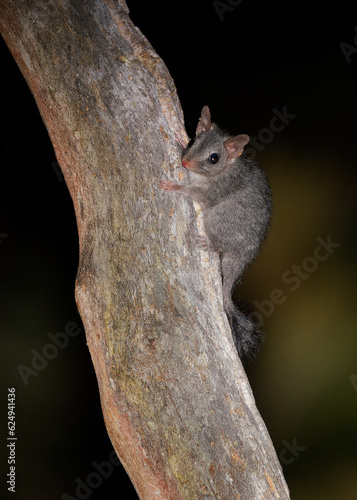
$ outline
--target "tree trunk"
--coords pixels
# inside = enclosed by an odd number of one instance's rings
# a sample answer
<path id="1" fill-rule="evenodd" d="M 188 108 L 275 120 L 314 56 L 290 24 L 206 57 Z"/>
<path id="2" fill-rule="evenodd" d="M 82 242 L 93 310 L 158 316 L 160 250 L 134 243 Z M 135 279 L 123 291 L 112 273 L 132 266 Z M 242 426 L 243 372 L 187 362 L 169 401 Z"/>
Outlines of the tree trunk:
<path id="1" fill-rule="evenodd" d="M 174 84 L 164 64 L 141 33 L 131 22 L 124 0 L 58 0 L 54 2 L 39 0 L 1 0 L 1 31 L 34 96 L 50 136 L 74 204 L 79 233 L 80 257 L 76 288 L 76 297 L 98 381 L 103 412 L 109 436 L 141 499 L 288 499 L 289 493 L 267 430 L 256 408 L 249 384 L 236 352 L 229 327 L 222 308 L 221 285 L 218 257 L 195 250 L 192 237 L 197 231 L 197 219 L 191 200 L 163 192 L 158 187 L 159 178 L 178 180 L 181 170 L 176 137 L 186 138 L 182 113 Z"/>

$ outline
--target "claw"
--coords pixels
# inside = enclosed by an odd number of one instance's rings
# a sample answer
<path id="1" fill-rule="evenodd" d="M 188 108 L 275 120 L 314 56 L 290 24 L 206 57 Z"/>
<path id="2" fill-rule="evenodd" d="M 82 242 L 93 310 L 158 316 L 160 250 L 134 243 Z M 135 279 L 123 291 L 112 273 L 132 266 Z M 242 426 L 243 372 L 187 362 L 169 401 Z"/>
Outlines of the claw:
<path id="1" fill-rule="evenodd" d="M 186 149 L 187 145 L 186 141 L 177 133 L 175 133 L 176 138 L 176 142 L 182 151 L 184 151 Z"/>
<path id="2" fill-rule="evenodd" d="M 209 240 L 207 236 L 203 236 L 199 235 L 197 236 L 195 236 L 196 242 L 196 248 L 200 250 L 207 251 L 211 250 L 211 245 Z"/>
<path id="3" fill-rule="evenodd" d="M 171 181 L 160 180 L 158 184 L 161 189 L 172 191 L 174 190 L 176 185 Z"/>

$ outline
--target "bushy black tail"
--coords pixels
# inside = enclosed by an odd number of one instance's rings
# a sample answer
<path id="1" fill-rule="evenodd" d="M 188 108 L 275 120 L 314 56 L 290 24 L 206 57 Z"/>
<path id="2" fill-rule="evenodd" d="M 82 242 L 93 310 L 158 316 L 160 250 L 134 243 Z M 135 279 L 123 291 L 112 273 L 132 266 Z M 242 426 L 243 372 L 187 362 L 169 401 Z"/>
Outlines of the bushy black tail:
<path id="1" fill-rule="evenodd" d="M 247 317 L 236 307 L 233 308 L 227 313 L 227 315 L 231 328 L 234 341 L 240 358 L 243 364 L 247 364 L 249 361 L 253 360 L 258 353 L 260 349 L 263 336 L 258 326 L 254 321 Z"/>

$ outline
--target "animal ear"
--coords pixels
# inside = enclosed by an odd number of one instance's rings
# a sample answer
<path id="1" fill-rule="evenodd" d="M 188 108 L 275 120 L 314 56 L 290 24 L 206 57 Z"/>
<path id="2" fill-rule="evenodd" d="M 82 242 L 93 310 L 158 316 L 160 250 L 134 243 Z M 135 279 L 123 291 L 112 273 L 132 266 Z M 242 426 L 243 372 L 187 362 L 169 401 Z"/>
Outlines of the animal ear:
<path id="1" fill-rule="evenodd" d="M 212 125 L 210 111 L 208 106 L 204 106 L 201 112 L 201 116 L 198 123 L 196 130 L 196 136 L 200 135 L 203 131 L 207 131 L 210 130 Z"/>
<path id="2" fill-rule="evenodd" d="M 235 136 L 228 139 L 224 142 L 224 146 L 226 149 L 228 153 L 228 157 L 229 159 L 233 159 L 237 157 L 242 154 L 244 147 L 249 141 L 250 139 L 248 135 L 244 134 L 240 134 L 240 135 Z"/>

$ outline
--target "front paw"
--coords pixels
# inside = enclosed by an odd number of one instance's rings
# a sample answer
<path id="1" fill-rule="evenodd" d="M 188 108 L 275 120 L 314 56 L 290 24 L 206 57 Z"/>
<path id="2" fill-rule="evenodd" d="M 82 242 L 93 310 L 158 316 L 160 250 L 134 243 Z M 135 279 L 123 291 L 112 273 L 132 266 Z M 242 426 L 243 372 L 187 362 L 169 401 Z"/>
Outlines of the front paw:
<path id="1" fill-rule="evenodd" d="M 178 187 L 176 184 L 171 181 L 166 181 L 162 180 L 160 181 L 159 182 L 159 186 L 160 188 L 165 190 L 172 191 L 176 190 Z"/>
<path id="2" fill-rule="evenodd" d="M 199 236 L 195 236 L 196 244 L 196 248 L 200 250 L 207 251 L 211 251 L 213 250 L 210 242 L 207 236 L 203 236 L 197 235 Z"/>

